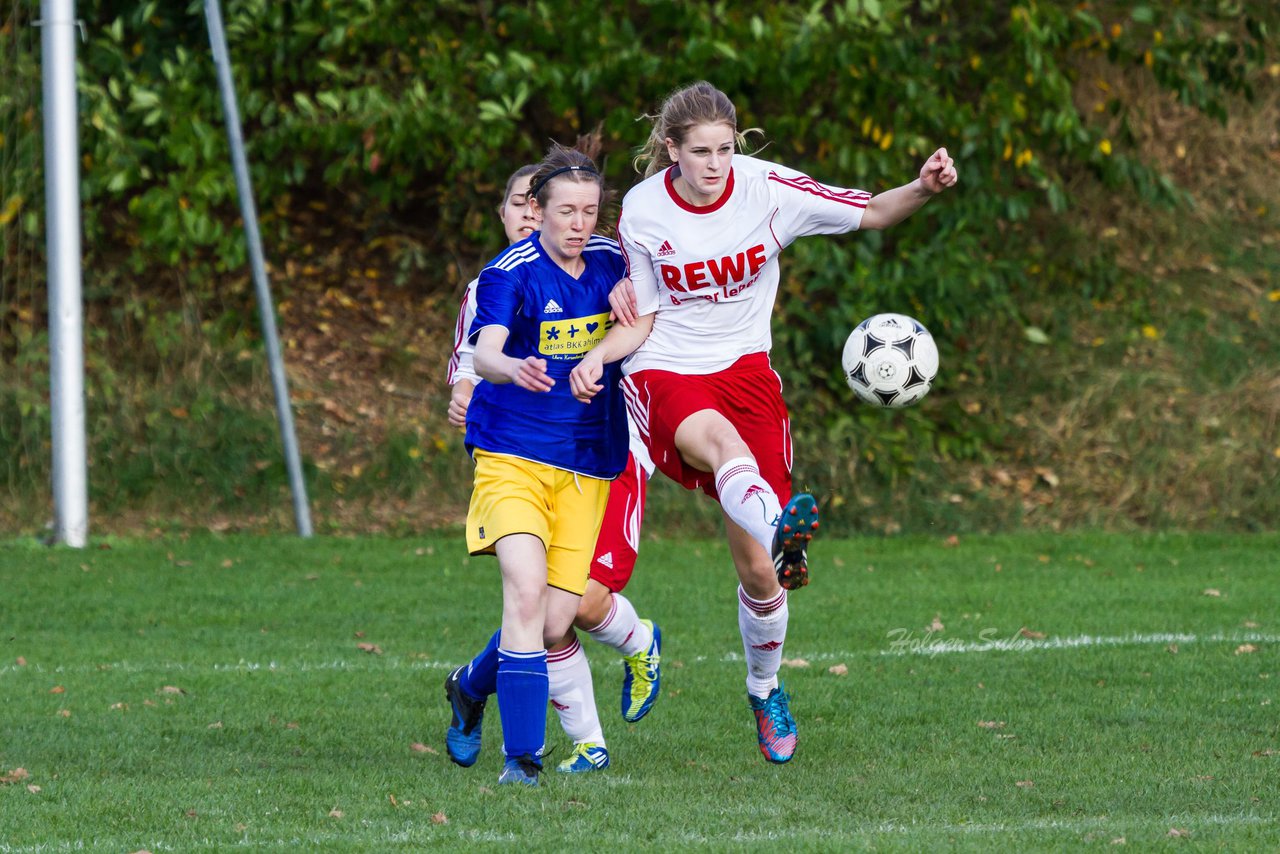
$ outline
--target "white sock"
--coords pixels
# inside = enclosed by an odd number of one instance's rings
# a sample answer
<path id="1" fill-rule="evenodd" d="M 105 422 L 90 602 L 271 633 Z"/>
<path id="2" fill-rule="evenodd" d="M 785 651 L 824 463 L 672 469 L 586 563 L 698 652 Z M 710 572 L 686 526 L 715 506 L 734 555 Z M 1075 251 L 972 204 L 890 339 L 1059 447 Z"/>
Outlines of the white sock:
<path id="1" fill-rule="evenodd" d="M 608 616 L 596 627 L 588 631 L 589 635 L 602 644 L 613 648 L 623 655 L 628 656 L 647 649 L 652 641 L 652 633 L 649 627 L 641 622 L 633 605 L 621 593 L 613 593 L 611 597 L 612 605 Z"/>
<path id="2" fill-rule="evenodd" d="M 588 742 L 604 745 L 605 741 L 595 701 L 592 677 L 587 657 L 576 637 L 571 646 L 563 650 L 547 653 L 547 668 L 550 702 L 557 713 L 565 733 L 577 744 Z"/>
<path id="3" fill-rule="evenodd" d="M 755 461 L 748 457 L 739 457 L 726 462 L 715 474 L 715 483 L 721 506 L 727 515 L 757 541 L 770 554 L 777 524 L 781 514 L 781 506 L 777 495 L 761 474 Z"/>
<path id="4" fill-rule="evenodd" d="M 738 591 L 739 605 L 739 623 L 748 670 L 746 682 L 748 694 L 764 699 L 779 684 L 777 676 L 781 664 L 783 644 L 786 636 L 788 621 L 787 590 L 780 590 L 778 595 L 764 602 L 751 599 L 739 585 Z"/>

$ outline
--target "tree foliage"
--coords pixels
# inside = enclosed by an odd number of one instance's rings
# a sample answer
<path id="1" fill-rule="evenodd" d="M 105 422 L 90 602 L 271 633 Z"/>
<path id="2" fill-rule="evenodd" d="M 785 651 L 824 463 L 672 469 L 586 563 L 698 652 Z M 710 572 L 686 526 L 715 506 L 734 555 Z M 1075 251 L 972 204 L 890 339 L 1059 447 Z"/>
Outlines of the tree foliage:
<path id="1" fill-rule="evenodd" d="M 865 315 L 886 310 L 914 313 L 943 340 L 944 364 L 964 367 L 956 333 L 975 317 L 1019 317 L 1021 304 L 1048 288 L 1096 293 L 1112 281 L 1109 259 L 1058 222 L 1078 181 L 1099 182 L 1146 205 L 1177 202 L 1178 188 L 1133 153 L 1127 104 L 1104 96 L 1098 109 L 1081 108 L 1073 98 L 1080 59 L 1100 56 L 1119 67 L 1144 69 L 1179 100 L 1219 119 L 1265 67 L 1280 8 L 1268 0 L 1175 0 L 1170 3 L 916 0 L 818 0 L 808 3 L 647 0 L 602 3 L 372 0 L 228 0 L 224 14 L 255 187 L 268 240 L 285 235 L 290 198 L 323 199 L 348 207 L 373 232 L 402 235 L 403 264 L 421 268 L 411 287 L 445 288 L 444 259 L 481 259 L 501 238 L 489 214 L 503 180 L 514 167 L 539 157 L 548 144 L 599 127 L 605 137 L 607 175 L 618 190 L 637 181 L 631 158 L 649 131 L 645 120 L 670 90 L 707 78 L 736 101 L 741 126 L 764 129 L 763 154 L 829 183 L 878 191 L 910 180 L 933 149 L 945 145 L 958 162 L 962 187 L 888 233 L 799 243 L 785 260 L 776 344 L 790 363 L 819 359 L 823 370 L 787 374 L 834 436 L 844 433 L 837 355 L 848 329 Z M 85 2 L 78 5 L 89 37 L 79 48 L 85 247 L 91 292 L 110 302 L 141 284 L 178 280 L 198 286 L 246 263 L 202 4 Z M 39 163 L 32 156 L 20 162 L 9 193 L 27 201 L 8 227 L 40 234 Z M 949 427 L 928 424 L 944 454 L 975 454 L 981 440 Z M 17 102 L 0 97 L 0 114 Z M 0 348 L 17 346 L 10 330 Z"/>

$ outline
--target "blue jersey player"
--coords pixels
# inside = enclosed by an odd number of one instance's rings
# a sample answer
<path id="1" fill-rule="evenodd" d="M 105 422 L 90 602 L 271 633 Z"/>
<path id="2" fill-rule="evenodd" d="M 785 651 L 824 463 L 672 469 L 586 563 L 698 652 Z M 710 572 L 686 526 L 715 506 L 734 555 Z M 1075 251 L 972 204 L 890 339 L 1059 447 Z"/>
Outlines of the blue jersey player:
<path id="1" fill-rule="evenodd" d="M 568 374 L 604 335 L 610 311 L 608 293 L 624 273 L 624 261 L 616 242 L 593 234 L 604 197 L 604 182 L 592 160 L 581 152 L 556 145 L 531 177 L 529 199 L 541 215 L 541 230 L 505 250 L 481 272 L 477 292 L 477 316 L 471 327 L 476 372 L 487 381 L 478 385 L 467 412 L 466 444 L 476 463 L 475 483 L 467 519 L 468 550 L 473 554 L 496 554 L 502 576 L 503 608 L 501 628 L 474 660 L 450 673 L 445 685 L 453 716 L 445 741 L 451 760 L 465 767 L 476 763 L 485 701 L 497 693 L 506 759 L 499 782 L 537 785 L 545 734 L 548 687 L 546 648 L 563 639 L 572 622 L 584 591 L 611 480 L 624 469 L 629 448 L 626 414 L 617 371 L 600 377 L 601 392 L 586 407 L 573 397 Z"/>

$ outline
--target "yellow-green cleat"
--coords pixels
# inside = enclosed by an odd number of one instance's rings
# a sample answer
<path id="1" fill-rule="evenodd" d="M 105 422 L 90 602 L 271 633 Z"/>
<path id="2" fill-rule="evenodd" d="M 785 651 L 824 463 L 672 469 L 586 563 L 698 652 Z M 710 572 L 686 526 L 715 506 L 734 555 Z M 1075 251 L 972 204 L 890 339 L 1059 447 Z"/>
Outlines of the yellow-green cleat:
<path id="1" fill-rule="evenodd" d="M 661 630 L 650 620 L 639 620 L 651 629 L 652 639 L 648 648 L 632 655 L 623 657 L 624 671 L 621 698 L 621 712 L 624 719 L 629 722 L 639 721 L 649 712 L 659 695 L 660 683 L 660 662 Z"/>
<path id="2" fill-rule="evenodd" d="M 575 745 L 572 753 L 558 765 L 556 770 L 560 773 L 577 774 L 606 769 L 609 765 L 609 755 L 605 746 L 597 743 L 587 742 Z"/>

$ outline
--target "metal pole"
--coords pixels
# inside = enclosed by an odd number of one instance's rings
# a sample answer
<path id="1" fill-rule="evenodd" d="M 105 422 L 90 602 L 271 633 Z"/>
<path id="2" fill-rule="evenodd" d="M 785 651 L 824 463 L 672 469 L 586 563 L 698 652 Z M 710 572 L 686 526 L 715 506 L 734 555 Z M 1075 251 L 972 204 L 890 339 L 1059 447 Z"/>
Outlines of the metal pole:
<path id="1" fill-rule="evenodd" d="M 269 363 L 275 398 L 278 424 L 282 440 L 293 498 L 294 512 L 299 536 L 308 537 L 313 533 L 295 433 L 285 372 L 274 315 L 274 306 L 267 280 L 256 210 L 243 142 L 240 120 L 219 0 L 206 0 L 205 7 L 210 39 L 224 110 L 225 120 L 259 311 L 260 322 Z"/>
<path id="2" fill-rule="evenodd" d="M 87 461 L 85 420 L 81 246 L 75 38 L 77 30 L 74 0 L 42 0 L 42 65 L 48 282 L 52 443 L 52 482 L 55 511 L 55 541 L 77 548 L 85 547 L 88 533 Z"/>

